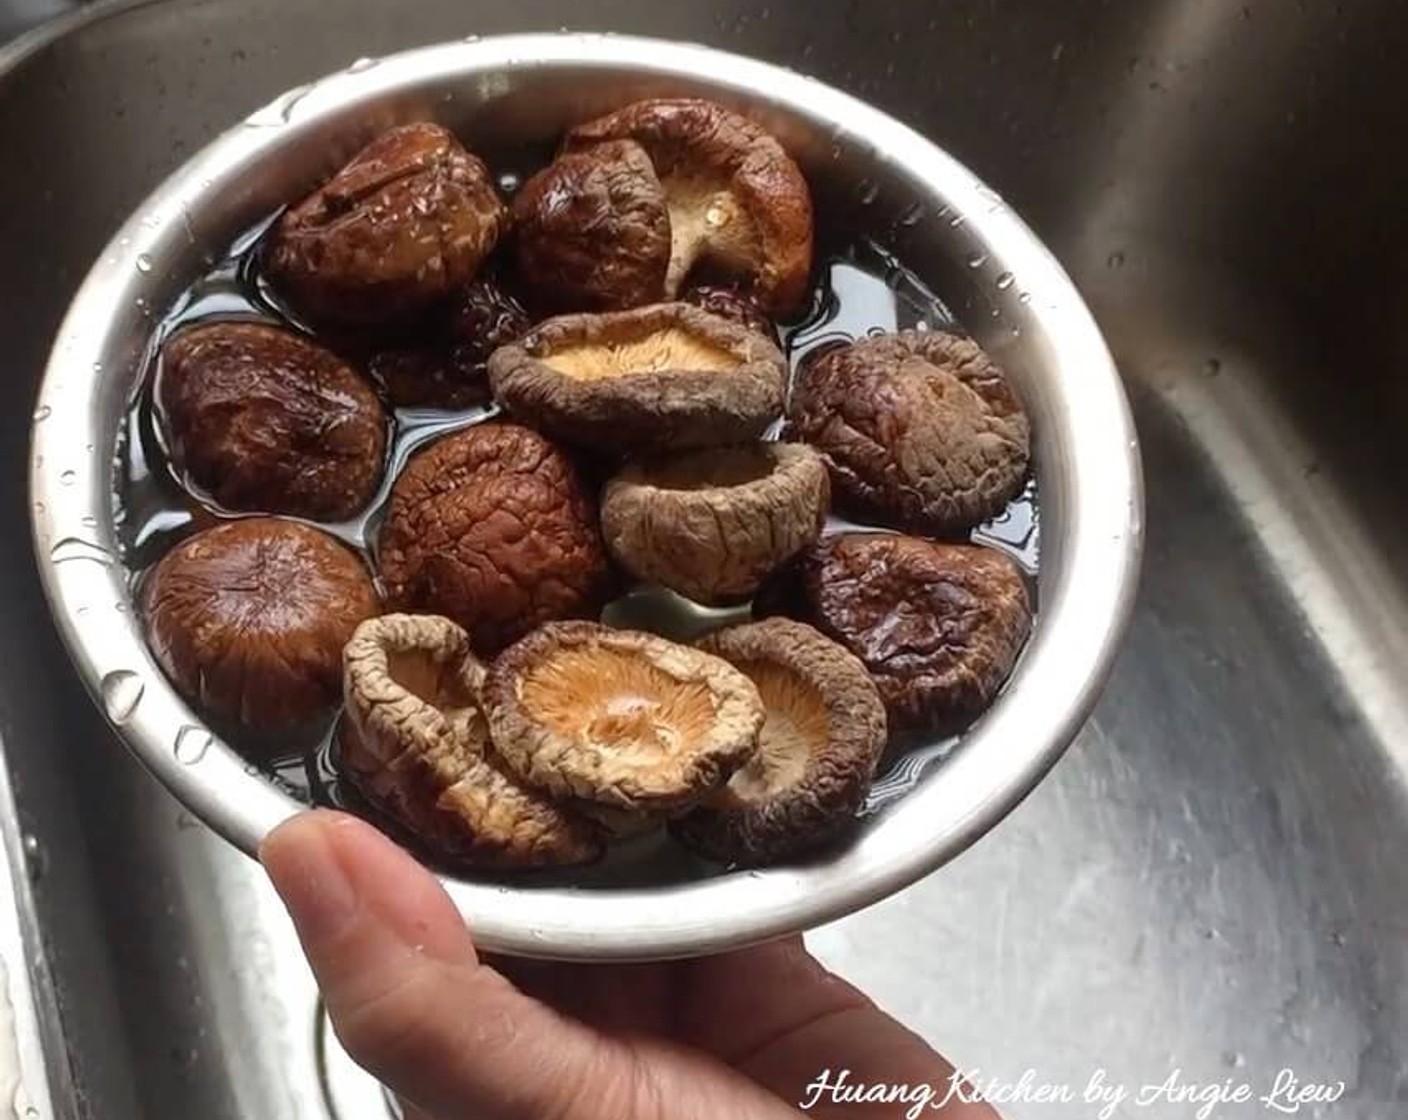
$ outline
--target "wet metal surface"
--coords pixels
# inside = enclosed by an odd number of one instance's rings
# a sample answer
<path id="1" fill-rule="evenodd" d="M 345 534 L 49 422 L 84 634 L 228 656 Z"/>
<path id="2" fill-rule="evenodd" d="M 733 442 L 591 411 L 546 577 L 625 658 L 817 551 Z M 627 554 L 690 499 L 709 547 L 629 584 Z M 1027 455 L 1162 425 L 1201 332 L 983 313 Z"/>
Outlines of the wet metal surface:
<path id="1" fill-rule="evenodd" d="M 1341 1101 L 1299 1113 L 1334 1120 L 1397 1120 L 1408 1113 L 1408 681 L 1404 432 L 1408 424 L 1402 198 L 1408 167 L 1388 138 L 1405 134 L 1407 16 L 1392 4 L 988 2 L 670 6 L 622 2 L 386 5 L 228 2 L 145 6 L 91 25 L 43 49 L 0 79 L 0 135 L 8 152 L 34 154 L 5 179 L 0 239 L 10 263 L 0 313 L 5 365 L 18 396 L 31 391 L 70 291 L 125 213 L 195 146 L 281 89 L 360 56 L 463 34 L 574 24 L 705 40 L 812 70 L 918 125 L 990 181 L 1060 254 L 1093 305 L 1127 378 L 1144 442 L 1149 541 L 1139 610 L 1111 687 L 1080 741 L 1030 799 L 968 854 L 900 897 L 812 936 L 813 947 L 966 1066 L 1014 1080 L 1026 1071 L 1082 1089 L 1097 1068 L 1135 1090 L 1178 1071 L 1185 1082 L 1245 1080 L 1263 1094 L 1283 1067 L 1304 1079 L 1346 1083 Z M 1 538 L 0 727 L 20 821 L 49 858 L 33 894 L 49 938 L 41 974 L 51 980 L 78 1090 L 66 1115 L 230 1119 L 327 1116 L 316 1060 L 314 995 L 286 924 L 253 866 L 189 821 L 117 748 L 76 684 L 52 635 L 31 568 L 21 488 L 29 407 L 0 413 L 0 507 L 15 530 Z M 1087 1104 L 1009 1106 L 1015 1120 L 1086 1120 Z M 375 1118 L 382 1102 L 333 1061 L 341 1089 Z M 1185 1120 L 1195 1108 L 1156 1101 L 1115 1116 Z M 1218 1110 L 1234 1120 L 1273 1114 L 1256 1103 Z"/>

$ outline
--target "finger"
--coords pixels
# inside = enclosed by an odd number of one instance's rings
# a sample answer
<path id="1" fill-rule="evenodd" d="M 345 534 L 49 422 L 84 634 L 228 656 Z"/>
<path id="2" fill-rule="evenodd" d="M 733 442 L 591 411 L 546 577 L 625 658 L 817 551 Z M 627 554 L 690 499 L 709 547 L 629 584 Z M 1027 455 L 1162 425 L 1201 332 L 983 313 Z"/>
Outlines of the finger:
<path id="1" fill-rule="evenodd" d="M 852 1119 L 895 1116 L 895 1103 L 865 1105 L 829 1091 L 841 1069 L 849 1070 L 850 1085 L 913 1086 L 916 1093 L 931 1085 L 935 1102 L 947 1102 L 933 1113 L 947 1120 L 1000 1120 L 994 1109 L 978 1101 L 948 1061 L 917 1036 L 875 1006 L 864 994 L 826 969 L 807 952 L 799 936 L 692 963 L 686 1010 L 686 1037 L 791 1103 L 811 1102 L 810 1116 Z"/>
<path id="2" fill-rule="evenodd" d="M 638 1047 L 597 1034 L 525 996 L 479 960 L 463 920 L 433 876 L 369 825 L 346 815 L 319 811 L 298 816 L 272 833 L 261 849 L 261 859 L 289 910 L 325 998 L 332 1023 L 351 1056 L 420 1110 L 444 1120 L 472 1117 L 476 1120 L 595 1120 L 604 1115 L 619 1120 L 767 1115 L 753 1107 L 766 1096 L 732 1072 L 683 1055 L 651 1053 L 647 1062 Z M 702 1086 L 693 1103 L 675 1104 L 661 1089 L 682 1071 L 682 1080 Z"/>
<path id="3" fill-rule="evenodd" d="M 370 826 L 350 816 L 319 811 L 297 817 L 270 834 L 259 856 L 291 914 L 327 1004 L 331 1020 L 348 1052 L 392 1089 L 432 1115 L 450 1117 L 469 1115 L 493 1120 L 533 1120 L 542 1115 L 569 1115 L 563 1105 L 576 1091 L 581 1069 L 596 1061 L 589 1041 L 544 1009 L 521 996 L 493 971 L 481 966 L 462 919 L 433 876 Z"/>

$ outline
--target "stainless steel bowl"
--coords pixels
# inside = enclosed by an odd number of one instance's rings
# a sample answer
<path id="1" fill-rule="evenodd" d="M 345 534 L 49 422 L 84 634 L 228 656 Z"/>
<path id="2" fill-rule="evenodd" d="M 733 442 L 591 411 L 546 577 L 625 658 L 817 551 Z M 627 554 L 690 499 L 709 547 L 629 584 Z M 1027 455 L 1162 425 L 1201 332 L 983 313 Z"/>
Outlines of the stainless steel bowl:
<path id="1" fill-rule="evenodd" d="M 153 321 L 237 234 L 326 174 L 377 131 L 405 119 L 438 118 L 476 146 L 552 140 L 568 125 L 643 95 L 698 94 L 744 107 L 781 138 L 802 164 L 816 193 L 820 224 L 875 234 L 947 299 L 965 325 L 1007 366 L 1032 417 L 1042 506 L 1040 612 L 1035 632 L 1003 695 L 957 749 L 894 805 L 866 820 L 855 842 L 823 862 L 660 885 L 623 882 L 588 889 L 476 883 L 446 876 L 445 884 L 486 949 L 565 959 L 645 959 L 706 953 L 809 927 L 859 909 L 906 886 L 962 851 L 1013 808 L 1060 756 L 1096 700 L 1130 611 L 1142 547 L 1142 493 L 1137 444 L 1117 371 L 1091 316 L 1057 261 L 991 189 L 914 131 L 850 96 L 789 70 L 698 46 L 607 35 L 560 34 L 468 40 L 366 61 L 282 96 L 202 151 L 148 198 L 113 239 L 79 291 L 55 341 L 35 416 L 31 463 L 33 527 L 40 567 L 55 619 L 83 679 L 128 747 L 200 818 L 247 853 L 300 806 L 211 733 L 168 684 L 147 650 L 116 543 L 114 495 L 118 431 L 140 376 Z"/>

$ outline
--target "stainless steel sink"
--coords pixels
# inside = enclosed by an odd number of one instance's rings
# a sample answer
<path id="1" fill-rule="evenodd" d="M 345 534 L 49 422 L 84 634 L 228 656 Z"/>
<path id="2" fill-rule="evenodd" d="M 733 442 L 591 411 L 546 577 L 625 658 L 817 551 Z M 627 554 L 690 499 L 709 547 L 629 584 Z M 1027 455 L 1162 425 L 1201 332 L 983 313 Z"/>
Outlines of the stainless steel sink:
<path id="1" fill-rule="evenodd" d="M 328 1039 L 289 928 L 256 868 L 186 817 L 119 749 L 81 691 L 50 629 L 29 553 L 23 484 L 30 400 L 60 313 L 94 255 L 136 201 L 206 139 L 282 89 L 363 56 L 454 36 L 570 24 L 708 41 L 781 61 L 851 89 L 925 130 L 997 187 L 1062 256 L 1096 310 L 1126 374 L 1144 440 L 1149 534 L 1141 608 L 1105 701 L 1066 760 L 1013 816 L 956 863 L 882 906 L 813 934 L 812 947 L 970 1070 L 1084 1088 L 1097 1068 L 1114 1084 L 1249 1082 L 1260 1096 L 1286 1067 L 1303 1081 L 1344 1082 L 1344 1097 L 1300 1116 L 1394 1120 L 1408 1114 L 1408 523 L 1401 515 L 1407 422 L 1407 164 L 1394 146 L 1408 124 L 1408 14 L 1397 5 L 1177 0 L 1006 0 L 670 5 L 627 0 L 390 3 L 386 0 L 190 0 L 92 8 L 14 47 L 0 65 L 0 148 L 7 156 L 0 238 L 7 259 L 0 327 L 14 407 L 1 414 L 0 728 L 12 793 L 0 788 L 16 882 L 16 928 L 0 938 L 24 1051 L 27 1115 L 264 1120 L 385 1117 L 388 1106 Z M 1091 1105 L 1012 1104 L 1014 1120 L 1085 1120 Z M 1114 1116 L 1191 1118 L 1196 1107 L 1158 1100 Z M 1256 1101 L 1216 1112 L 1231 1118 L 1269 1115 Z"/>

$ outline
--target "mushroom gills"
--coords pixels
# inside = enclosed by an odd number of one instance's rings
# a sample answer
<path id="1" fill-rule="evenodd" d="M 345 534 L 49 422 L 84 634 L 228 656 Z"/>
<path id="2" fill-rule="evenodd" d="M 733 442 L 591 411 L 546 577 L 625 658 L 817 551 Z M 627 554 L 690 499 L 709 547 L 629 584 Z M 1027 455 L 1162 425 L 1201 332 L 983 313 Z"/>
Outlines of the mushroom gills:
<path id="1" fill-rule="evenodd" d="M 757 687 L 765 708 L 765 720 L 760 734 L 759 747 L 753 758 L 735 773 L 717 800 L 718 807 L 725 808 L 733 801 L 738 807 L 760 803 L 804 782 L 813 755 L 827 744 L 830 733 L 825 700 L 817 689 L 785 666 L 764 662 L 741 662 L 735 664 Z"/>
<path id="2" fill-rule="evenodd" d="M 722 372 L 735 368 L 741 364 L 736 356 L 683 329 L 671 327 L 646 334 L 642 337 L 618 342 L 591 343 L 568 346 L 544 358 L 545 364 L 561 374 L 583 381 L 594 381 L 636 373 L 684 371 Z"/>
<path id="3" fill-rule="evenodd" d="M 725 271 L 751 272 L 763 251 L 752 218 L 731 192 L 719 189 L 717 181 L 689 177 L 671 176 L 662 181 L 671 228 L 671 254 L 665 281 L 666 298 L 675 299 L 696 266 L 705 262 L 717 264 Z"/>
<path id="4" fill-rule="evenodd" d="M 708 730 L 715 716 L 715 706 L 708 688 L 701 682 L 680 682 L 650 662 L 625 652 L 600 648 L 593 650 L 574 649 L 561 651 L 528 674 L 519 686 L 521 700 L 550 730 L 611 752 L 618 765 L 657 772 L 687 758 L 687 745 Z"/>

